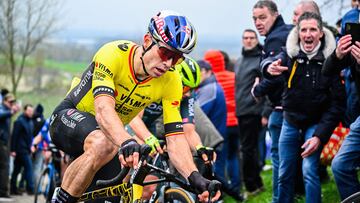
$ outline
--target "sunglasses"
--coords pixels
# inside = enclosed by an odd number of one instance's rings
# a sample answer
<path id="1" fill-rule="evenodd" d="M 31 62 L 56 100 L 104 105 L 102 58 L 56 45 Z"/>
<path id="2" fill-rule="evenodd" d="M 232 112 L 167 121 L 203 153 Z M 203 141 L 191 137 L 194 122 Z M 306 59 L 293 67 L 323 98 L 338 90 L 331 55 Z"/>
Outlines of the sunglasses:
<path id="1" fill-rule="evenodd" d="M 178 53 L 173 51 L 169 49 L 164 46 L 160 45 L 158 42 L 154 41 L 153 41 L 158 47 L 158 54 L 160 57 L 162 61 L 166 61 L 170 59 L 172 59 L 172 64 L 173 66 L 181 63 L 184 59 L 184 57 L 182 53 Z"/>
<path id="2" fill-rule="evenodd" d="M 9 103 L 12 104 L 16 103 L 16 100 L 10 100 Z"/>

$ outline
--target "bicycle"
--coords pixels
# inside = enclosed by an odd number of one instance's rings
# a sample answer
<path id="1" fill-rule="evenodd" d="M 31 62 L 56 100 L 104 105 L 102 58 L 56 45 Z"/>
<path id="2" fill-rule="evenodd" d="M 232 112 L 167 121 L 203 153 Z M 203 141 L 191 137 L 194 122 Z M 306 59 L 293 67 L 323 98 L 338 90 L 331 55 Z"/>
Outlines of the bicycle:
<path id="1" fill-rule="evenodd" d="M 51 198 L 55 189 L 59 184 L 60 186 L 60 173 L 57 168 L 56 165 L 56 161 L 58 161 L 62 158 L 60 153 L 58 149 L 56 149 L 54 145 L 50 144 L 48 149 L 45 150 L 53 152 L 52 153 L 51 158 L 49 162 L 43 170 L 40 175 L 35 188 L 34 202 L 37 203 L 42 203 L 44 202 L 49 203 L 51 202 Z"/>
<path id="2" fill-rule="evenodd" d="M 79 198 L 78 202 L 84 201 L 88 201 L 102 198 L 115 197 L 121 196 L 121 203 L 137 203 L 141 202 L 143 187 L 147 185 L 168 182 L 172 182 L 177 184 L 180 188 L 164 187 L 163 195 L 160 200 L 159 196 L 154 202 L 174 202 L 193 203 L 193 200 L 184 190 L 194 193 L 196 193 L 190 184 L 171 173 L 165 170 L 148 163 L 144 161 L 152 149 L 147 145 L 142 145 L 141 152 L 142 155 L 138 164 L 138 168 L 134 170 L 128 183 L 122 183 L 122 181 L 129 172 L 130 168 L 126 167 L 121 170 L 117 176 L 110 180 L 97 180 L 96 185 L 101 188 L 91 191 L 85 193 Z M 213 179 L 210 184 L 208 189 L 210 193 L 210 197 L 215 195 L 216 191 L 220 189 L 221 183 Z M 151 171 L 154 171 L 162 177 L 157 180 L 148 181 L 144 182 L 145 178 Z"/>

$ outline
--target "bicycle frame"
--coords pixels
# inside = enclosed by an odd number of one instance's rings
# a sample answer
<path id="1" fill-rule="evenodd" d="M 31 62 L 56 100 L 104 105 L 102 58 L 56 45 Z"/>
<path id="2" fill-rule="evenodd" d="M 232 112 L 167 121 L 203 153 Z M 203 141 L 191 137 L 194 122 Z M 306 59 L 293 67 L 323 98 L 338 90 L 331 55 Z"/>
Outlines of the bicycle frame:
<path id="1" fill-rule="evenodd" d="M 87 201 L 101 198 L 114 197 L 121 196 L 122 198 L 122 202 L 124 203 L 128 203 L 132 202 L 133 203 L 140 202 L 141 200 L 143 190 L 143 186 L 136 184 L 123 183 L 118 185 L 103 188 L 89 192 L 83 194 L 78 201 Z"/>

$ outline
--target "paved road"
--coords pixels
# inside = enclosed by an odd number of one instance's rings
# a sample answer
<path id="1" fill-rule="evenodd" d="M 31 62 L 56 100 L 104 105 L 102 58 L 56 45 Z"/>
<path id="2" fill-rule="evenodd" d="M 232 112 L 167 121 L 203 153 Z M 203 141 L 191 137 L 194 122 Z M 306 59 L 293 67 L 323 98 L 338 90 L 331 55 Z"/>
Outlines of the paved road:
<path id="1" fill-rule="evenodd" d="M 23 195 L 13 196 L 11 196 L 12 201 L 10 201 L 0 198 L 0 202 L 3 203 L 7 202 L 18 203 L 33 203 L 34 201 L 34 195 L 30 195 L 24 194 Z"/>

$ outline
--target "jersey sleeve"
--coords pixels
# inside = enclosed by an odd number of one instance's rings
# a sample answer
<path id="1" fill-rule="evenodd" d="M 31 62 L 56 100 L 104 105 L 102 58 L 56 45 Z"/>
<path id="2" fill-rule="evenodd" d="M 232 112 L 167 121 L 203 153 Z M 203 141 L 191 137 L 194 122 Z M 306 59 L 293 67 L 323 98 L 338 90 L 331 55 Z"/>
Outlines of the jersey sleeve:
<path id="1" fill-rule="evenodd" d="M 182 120 L 183 124 L 188 124 L 186 123 L 195 124 L 195 121 L 194 116 L 195 118 L 194 112 L 195 94 L 192 90 L 190 96 L 184 97 L 182 99 L 180 109 Z"/>
<path id="2" fill-rule="evenodd" d="M 119 56 L 117 53 L 116 47 L 111 44 L 107 44 L 100 48 L 99 50 L 95 55 L 93 59 L 94 67 L 92 82 L 93 95 L 96 97 L 100 95 L 108 95 L 114 98 L 115 88 L 114 82 L 115 72 L 116 68 L 120 68 L 120 64 L 118 60 Z"/>
<path id="3" fill-rule="evenodd" d="M 182 85 L 180 75 L 176 72 L 171 72 L 171 78 L 167 78 L 170 79 L 164 85 L 162 102 L 163 106 L 164 127 L 165 129 L 165 136 L 177 135 L 178 134 L 183 134 L 182 117 L 181 119 L 180 110 L 180 104 L 182 96 Z"/>

